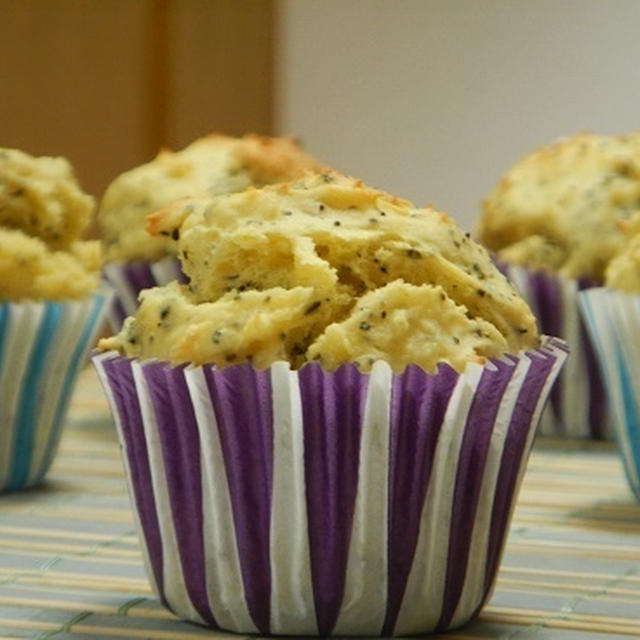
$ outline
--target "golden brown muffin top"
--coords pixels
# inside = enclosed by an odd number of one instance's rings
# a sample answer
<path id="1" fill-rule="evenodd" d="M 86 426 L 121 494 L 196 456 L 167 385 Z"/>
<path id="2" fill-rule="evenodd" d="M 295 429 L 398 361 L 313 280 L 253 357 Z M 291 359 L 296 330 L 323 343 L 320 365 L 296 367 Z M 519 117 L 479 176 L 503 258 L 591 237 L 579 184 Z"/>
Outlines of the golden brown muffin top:
<path id="1" fill-rule="evenodd" d="M 130 356 L 161 358 L 173 362 L 213 362 L 220 367 L 247 359 L 262 368 L 281 358 L 297 366 L 316 359 L 331 370 L 344 362 L 354 362 L 366 371 L 376 359 L 386 359 L 397 372 L 411 362 L 433 371 L 439 362 L 448 362 L 460 371 L 467 364 L 537 346 L 538 336 L 532 312 L 493 264 L 485 249 L 473 241 L 446 215 L 429 208 L 418 209 L 409 202 L 342 175 L 330 172 L 308 175 L 291 182 L 218 197 L 177 202 L 149 217 L 149 230 L 170 236 L 191 284 L 160 287 L 143 292 L 137 316 L 128 319 L 120 335 L 100 343 L 103 349 L 115 348 Z"/>
<path id="2" fill-rule="evenodd" d="M 138 260 L 158 260 L 170 253 L 170 240 L 160 235 L 152 238 L 145 230 L 146 216 L 178 199 L 197 196 L 210 196 L 241 191 L 252 185 L 257 186 L 291 179 L 310 169 L 322 169 L 321 165 L 301 148 L 294 139 L 287 137 L 269 137 L 250 134 L 237 138 L 216 134 L 212 134 L 197 140 L 182 150 L 175 152 L 164 150 L 152 161 L 127 171 L 116 178 L 106 190 L 99 207 L 98 219 L 103 231 L 107 259 L 119 262 Z"/>

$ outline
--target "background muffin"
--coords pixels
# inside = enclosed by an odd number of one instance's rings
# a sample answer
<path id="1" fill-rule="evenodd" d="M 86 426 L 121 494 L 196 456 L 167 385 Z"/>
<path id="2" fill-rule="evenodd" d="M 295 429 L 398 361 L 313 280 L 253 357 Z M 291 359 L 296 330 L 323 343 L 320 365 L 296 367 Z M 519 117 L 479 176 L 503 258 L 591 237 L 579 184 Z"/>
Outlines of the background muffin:
<path id="1" fill-rule="evenodd" d="M 35 158 L 17 150 L 0 148 L 0 489 L 17 489 L 37 483 L 44 477 L 55 453 L 70 394 L 78 371 L 101 326 L 108 294 L 98 291 L 101 265 L 100 244 L 96 241 L 83 241 L 81 237 L 90 221 L 94 200 L 81 190 L 67 161 L 62 158 Z"/>
<path id="2" fill-rule="evenodd" d="M 599 373 L 588 337 L 584 329 L 576 302 L 577 291 L 602 282 L 607 266 L 623 242 L 622 224 L 640 210 L 640 133 L 614 137 L 581 133 L 543 148 L 524 158 L 508 171 L 485 201 L 477 228 L 478 238 L 496 254 L 504 270 L 532 306 L 544 332 L 564 337 L 572 348 L 572 356 L 554 390 L 550 409 L 543 418 L 542 429 L 545 433 L 578 436 L 603 437 L 608 419 Z"/>
<path id="3" fill-rule="evenodd" d="M 559 141 L 526 157 L 509 170 L 484 202 L 477 230 L 478 239 L 501 258 L 511 263 L 561 274 L 569 278 L 588 278 L 602 283 L 606 266 L 618 250 L 622 239 L 622 233 L 616 222 L 627 219 L 640 210 L 640 133 L 616 137 L 583 133 Z"/>
<path id="4" fill-rule="evenodd" d="M 183 150 L 175 152 L 164 150 L 152 161 L 128 171 L 117 177 L 106 190 L 99 207 L 98 219 L 102 232 L 106 256 L 105 276 L 117 291 L 117 299 L 112 311 L 111 322 L 114 329 L 119 329 L 125 317 L 135 312 L 138 304 L 137 298 L 140 290 L 177 279 L 186 280 L 172 251 L 172 237 L 168 232 L 150 236 L 145 229 L 147 215 L 183 197 L 206 196 L 241 191 L 251 185 L 260 185 L 291 179 L 310 169 L 320 169 L 320 164 L 310 156 L 291 138 L 273 138 L 249 134 L 239 138 L 213 134 L 197 140 Z"/>
<path id="5" fill-rule="evenodd" d="M 157 260 L 171 254 L 170 238 L 162 235 L 151 237 L 145 231 L 147 214 L 158 210 L 175 200 L 186 197 L 214 195 L 242 191 L 252 185 L 258 186 L 288 180 L 308 169 L 320 168 L 320 164 L 308 154 L 291 138 L 272 138 L 250 134 L 237 138 L 214 134 L 197 140 L 181 151 L 174 152 L 163 149 L 151 162 L 132 169 L 117 177 L 106 190 L 99 207 L 98 218 L 103 234 L 107 261 L 124 262 L 139 260 Z"/>

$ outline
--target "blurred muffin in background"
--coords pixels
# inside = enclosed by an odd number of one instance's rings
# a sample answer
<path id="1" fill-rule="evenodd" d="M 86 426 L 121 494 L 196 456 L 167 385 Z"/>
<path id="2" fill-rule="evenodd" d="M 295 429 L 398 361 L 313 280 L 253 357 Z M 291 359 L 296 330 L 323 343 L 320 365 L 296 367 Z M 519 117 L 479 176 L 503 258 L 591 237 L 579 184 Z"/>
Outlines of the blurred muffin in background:
<path id="1" fill-rule="evenodd" d="M 607 266 L 624 242 L 624 222 L 640 210 L 640 133 L 618 136 L 605 136 L 588 133 L 581 133 L 560 140 L 529 155 L 518 162 L 507 172 L 484 202 L 476 231 L 478 239 L 495 252 L 502 267 L 531 305 L 540 323 L 542 332 L 562 337 L 571 345 L 572 354 L 554 391 L 550 408 L 542 421 L 542 432 L 551 434 L 600 437 L 604 436 L 607 419 L 602 386 L 590 343 L 584 331 L 576 301 L 577 291 L 603 282 Z"/>
<path id="2" fill-rule="evenodd" d="M 307 170 L 322 170 L 322 165 L 303 150 L 294 139 L 287 137 L 268 137 L 250 134 L 238 138 L 215 134 L 197 140 L 182 150 L 175 152 L 164 150 L 152 161 L 121 174 L 106 189 L 98 210 L 98 221 L 102 231 L 106 260 L 105 275 L 116 290 L 118 298 L 112 314 L 113 329 L 119 328 L 124 318 L 136 311 L 138 294 L 142 289 L 166 283 L 176 279 L 185 281 L 180 266 L 173 256 L 172 241 L 176 239 L 168 234 L 149 235 L 145 229 L 147 215 L 164 207 L 176 200 L 191 197 L 203 197 L 242 191 L 250 186 L 258 186 L 293 179 Z"/>
<path id="3" fill-rule="evenodd" d="M 55 453 L 70 394 L 78 372 L 100 328 L 110 295 L 100 289 L 101 250 L 99 241 L 85 241 L 81 238 L 90 223 L 94 205 L 94 199 L 82 191 L 67 160 L 63 158 L 34 157 L 15 149 L 0 149 L 0 490 L 15 490 L 38 483 L 46 474 Z"/>
<path id="4" fill-rule="evenodd" d="M 587 278 L 602 283 L 606 266 L 619 249 L 624 234 L 616 222 L 627 219 L 640 210 L 640 133 L 614 137 L 582 133 L 575 136 L 561 140 L 526 157 L 509 170 L 484 202 L 477 229 L 478 239 L 506 262 L 573 278 Z"/>

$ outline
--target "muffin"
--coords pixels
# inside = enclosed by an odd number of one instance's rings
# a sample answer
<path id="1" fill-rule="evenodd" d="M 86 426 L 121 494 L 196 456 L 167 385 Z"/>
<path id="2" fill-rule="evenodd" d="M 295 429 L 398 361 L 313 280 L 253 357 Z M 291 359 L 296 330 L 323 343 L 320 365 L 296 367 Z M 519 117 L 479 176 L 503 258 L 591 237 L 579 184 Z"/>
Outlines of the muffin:
<path id="1" fill-rule="evenodd" d="M 14 490 L 39 483 L 45 476 L 56 450 L 70 395 L 77 375 L 99 331 L 109 296 L 100 289 L 101 256 L 99 243 L 80 240 L 89 222 L 94 204 L 91 197 L 82 192 L 68 162 L 64 158 L 34 157 L 15 149 L 0 149 L 0 490 Z"/>
<path id="2" fill-rule="evenodd" d="M 181 198 L 199 196 L 208 196 L 241 191 L 252 185 L 258 186 L 291 179 L 307 170 L 320 169 L 320 164 L 310 156 L 290 137 L 272 138 L 249 134 L 239 138 L 213 134 L 197 140 L 181 151 L 173 152 L 164 149 L 150 162 L 130 170 L 117 177 L 105 191 L 98 212 L 98 221 L 101 227 L 106 259 L 105 276 L 116 290 L 117 296 L 111 315 L 111 325 L 117 331 L 126 316 L 134 313 L 137 307 L 137 296 L 141 290 L 178 279 L 185 280 L 172 250 L 172 239 L 169 235 L 159 234 L 152 237 L 145 230 L 147 215 Z"/>
<path id="3" fill-rule="evenodd" d="M 597 354 L 610 408 L 615 435 L 618 442 L 629 483 L 636 497 L 640 500 L 640 388 L 638 384 L 640 369 L 640 352 L 637 347 L 637 337 L 640 331 L 640 214 L 636 214 L 632 219 L 619 222 L 619 228 L 626 236 L 618 253 L 610 262 L 605 272 L 605 287 L 593 288 L 580 294 L 580 303 L 584 318 Z"/>
<path id="4" fill-rule="evenodd" d="M 323 173 L 282 184 L 191 202 L 176 203 L 149 217 L 150 232 L 170 231 L 189 284 L 172 283 L 142 292 L 140 308 L 116 336 L 101 341 L 93 359 L 109 399 L 120 437 L 134 505 L 138 513 L 149 576 L 160 598 L 176 615 L 211 626 L 246 633 L 310 635 L 381 635 L 418 633 L 459 627 L 475 615 L 491 592 L 516 494 L 542 406 L 567 352 L 563 342 L 539 336 L 530 310 L 481 248 L 441 212 L 425 209 L 336 173 Z"/>
<path id="5" fill-rule="evenodd" d="M 616 137 L 582 133 L 559 141 L 524 158 L 508 171 L 485 201 L 477 229 L 478 239 L 495 253 L 503 270 L 515 283 L 538 317 L 543 332 L 563 337 L 572 347 L 572 357 L 554 389 L 549 410 L 542 420 L 542 433 L 601 438 L 607 434 L 608 417 L 602 384 L 592 347 L 580 317 L 576 296 L 580 290 L 602 284 L 605 270 L 623 242 L 623 233 L 618 223 L 629 219 L 640 207 L 640 133 Z"/>

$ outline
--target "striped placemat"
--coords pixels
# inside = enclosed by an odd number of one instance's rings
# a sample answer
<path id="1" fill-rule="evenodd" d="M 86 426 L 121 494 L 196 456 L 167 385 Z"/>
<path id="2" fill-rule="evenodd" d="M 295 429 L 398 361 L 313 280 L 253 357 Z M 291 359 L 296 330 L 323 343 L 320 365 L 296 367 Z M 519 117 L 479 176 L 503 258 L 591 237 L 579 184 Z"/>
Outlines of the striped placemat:
<path id="1" fill-rule="evenodd" d="M 176 619 L 159 605 L 151 592 L 142 565 L 139 546 L 123 478 L 118 446 L 106 404 L 93 370 L 87 368 L 81 376 L 61 449 L 46 487 L 0 497 L 0 638 L 67 639 L 148 638 L 152 639 L 239 638 L 234 634 L 215 633 Z M 495 594 L 477 622 L 461 630 L 441 637 L 451 640 L 476 638 L 557 639 L 562 640 L 640 638 L 640 508 L 633 500 L 612 444 L 538 441 L 520 494 Z"/>

